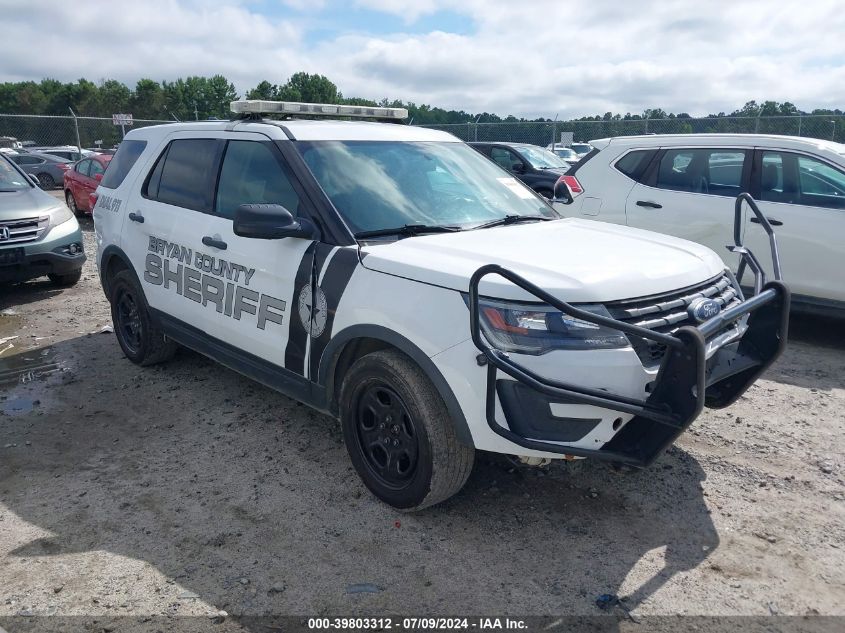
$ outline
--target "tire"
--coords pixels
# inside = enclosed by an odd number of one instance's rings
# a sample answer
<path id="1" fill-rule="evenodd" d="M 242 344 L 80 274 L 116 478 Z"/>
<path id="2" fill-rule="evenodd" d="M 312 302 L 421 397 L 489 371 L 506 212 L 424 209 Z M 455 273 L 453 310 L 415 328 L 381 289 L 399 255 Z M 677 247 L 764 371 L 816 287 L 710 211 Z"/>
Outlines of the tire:
<path id="1" fill-rule="evenodd" d="M 55 188 L 56 184 L 54 179 L 51 175 L 46 173 L 37 174 L 37 178 L 40 184 L 42 189 L 46 190 Z"/>
<path id="2" fill-rule="evenodd" d="M 76 204 L 75 199 L 73 195 L 70 191 L 66 191 L 65 196 L 67 206 L 74 215 L 74 216 L 79 217 L 83 215 Z"/>
<path id="3" fill-rule="evenodd" d="M 81 278 L 82 270 L 80 269 L 71 273 L 59 275 L 57 274 L 48 274 L 48 277 L 55 286 L 62 287 L 70 287 L 75 285 Z"/>
<path id="4" fill-rule="evenodd" d="M 420 510 L 445 500 L 460 491 L 470 474 L 474 460 L 474 449 L 461 444 L 456 437 L 446 407 L 437 391 L 420 368 L 405 355 L 395 350 L 382 350 L 365 356 L 358 360 L 346 374 L 342 383 L 339 403 L 341 422 L 345 443 L 354 467 L 369 490 L 382 501 L 402 511 Z"/>
<path id="5" fill-rule="evenodd" d="M 110 281 L 110 302 L 114 331 L 122 350 L 129 360 L 139 365 L 146 366 L 166 361 L 172 358 L 178 346 L 175 342 L 165 336 L 151 321 L 144 295 L 136 280 L 129 270 L 120 270 Z"/>

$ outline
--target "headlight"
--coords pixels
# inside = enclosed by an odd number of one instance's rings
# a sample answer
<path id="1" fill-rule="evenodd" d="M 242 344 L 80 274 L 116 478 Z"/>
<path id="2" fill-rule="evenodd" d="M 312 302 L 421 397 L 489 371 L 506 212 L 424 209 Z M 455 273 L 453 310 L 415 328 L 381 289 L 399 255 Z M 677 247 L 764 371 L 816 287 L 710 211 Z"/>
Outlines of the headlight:
<path id="1" fill-rule="evenodd" d="M 538 355 L 554 350 L 577 350 L 622 348 L 631 345 L 622 332 L 572 317 L 549 306 L 511 303 L 481 299 L 479 303 L 482 332 L 494 346 L 504 351 Z M 581 309 L 600 316 L 611 317 L 606 308 L 601 304 L 577 305 Z"/>
<path id="2" fill-rule="evenodd" d="M 50 226 L 57 226 L 74 218 L 73 213 L 65 206 L 60 206 L 50 212 Z"/>

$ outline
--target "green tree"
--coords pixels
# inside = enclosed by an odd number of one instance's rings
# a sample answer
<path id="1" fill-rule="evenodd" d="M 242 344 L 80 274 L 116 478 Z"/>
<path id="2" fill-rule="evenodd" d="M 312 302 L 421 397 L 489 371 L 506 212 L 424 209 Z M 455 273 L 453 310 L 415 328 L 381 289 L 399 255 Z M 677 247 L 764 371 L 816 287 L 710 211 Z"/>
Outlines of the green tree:
<path id="1" fill-rule="evenodd" d="M 287 82 L 279 88 L 278 95 L 281 100 L 310 103 L 339 103 L 342 97 L 339 93 L 336 85 L 323 75 L 298 72 L 289 78 Z"/>

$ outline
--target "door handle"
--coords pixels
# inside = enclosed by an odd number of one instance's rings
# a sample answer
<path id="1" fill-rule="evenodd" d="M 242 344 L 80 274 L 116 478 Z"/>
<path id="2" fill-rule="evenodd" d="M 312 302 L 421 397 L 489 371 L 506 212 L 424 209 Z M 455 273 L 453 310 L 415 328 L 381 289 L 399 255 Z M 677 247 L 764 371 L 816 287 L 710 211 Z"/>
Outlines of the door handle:
<path id="1" fill-rule="evenodd" d="M 128 215 L 128 217 L 131 221 L 140 223 L 144 223 L 144 218 L 140 213 L 130 212 Z"/>
<path id="2" fill-rule="evenodd" d="M 202 243 L 207 246 L 208 246 L 222 250 L 227 250 L 227 243 L 219 239 L 209 236 L 204 236 L 202 239 Z"/>
<path id="3" fill-rule="evenodd" d="M 782 226 L 783 222 L 779 220 L 772 218 L 768 218 L 767 216 L 767 219 L 772 226 Z M 758 217 L 752 217 L 750 220 L 751 222 L 759 224 L 761 223 Z"/>
<path id="4" fill-rule="evenodd" d="M 662 205 L 658 203 L 650 201 L 637 201 L 636 204 L 637 206 L 657 209 L 661 209 Z"/>

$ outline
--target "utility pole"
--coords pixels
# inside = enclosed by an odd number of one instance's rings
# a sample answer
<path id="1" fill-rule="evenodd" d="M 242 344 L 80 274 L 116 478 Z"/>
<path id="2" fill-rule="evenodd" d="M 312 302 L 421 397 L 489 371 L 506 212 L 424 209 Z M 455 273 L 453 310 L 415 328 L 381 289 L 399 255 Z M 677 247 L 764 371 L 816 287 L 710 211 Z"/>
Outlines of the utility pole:
<path id="1" fill-rule="evenodd" d="M 832 128 L 832 133 L 831 140 L 835 140 L 836 125 L 836 121 L 835 120 L 831 120 Z"/>
<path id="2" fill-rule="evenodd" d="M 199 121 L 198 120 L 198 113 L 197 104 L 195 100 L 193 103 L 194 104 L 194 108 L 195 120 Z"/>

